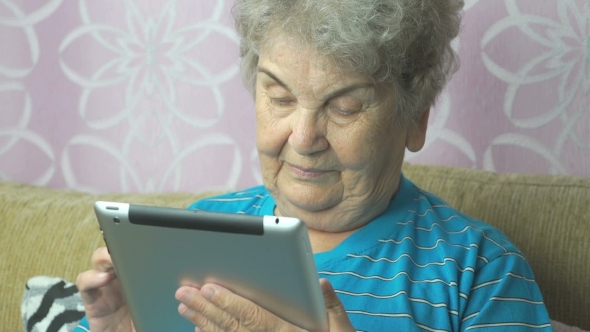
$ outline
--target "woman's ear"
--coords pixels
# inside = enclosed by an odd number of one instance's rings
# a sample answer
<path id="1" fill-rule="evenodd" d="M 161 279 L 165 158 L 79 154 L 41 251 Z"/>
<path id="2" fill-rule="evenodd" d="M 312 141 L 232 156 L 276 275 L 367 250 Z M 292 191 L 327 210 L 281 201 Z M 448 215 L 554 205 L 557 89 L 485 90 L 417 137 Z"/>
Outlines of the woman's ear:
<path id="1" fill-rule="evenodd" d="M 426 133 L 428 125 L 429 114 L 430 112 L 430 108 L 425 110 L 422 115 L 417 126 L 413 128 L 410 128 L 407 134 L 406 145 L 407 149 L 412 152 L 416 152 L 422 149 L 425 143 Z"/>

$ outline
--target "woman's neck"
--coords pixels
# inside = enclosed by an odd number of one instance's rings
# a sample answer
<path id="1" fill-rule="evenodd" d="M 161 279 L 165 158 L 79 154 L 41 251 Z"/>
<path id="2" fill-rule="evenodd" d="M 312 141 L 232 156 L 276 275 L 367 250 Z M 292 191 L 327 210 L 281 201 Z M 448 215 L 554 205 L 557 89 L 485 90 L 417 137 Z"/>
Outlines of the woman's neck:
<path id="1" fill-rule="evenodd" d="M 346 239 L 349 236 L 354 233 L 358 229 L 338 233 L 322 231 L 317 230 L 309 228 L 308 233 L 313 253 L 319 253 L 329 251 L 333 249 Z"/>

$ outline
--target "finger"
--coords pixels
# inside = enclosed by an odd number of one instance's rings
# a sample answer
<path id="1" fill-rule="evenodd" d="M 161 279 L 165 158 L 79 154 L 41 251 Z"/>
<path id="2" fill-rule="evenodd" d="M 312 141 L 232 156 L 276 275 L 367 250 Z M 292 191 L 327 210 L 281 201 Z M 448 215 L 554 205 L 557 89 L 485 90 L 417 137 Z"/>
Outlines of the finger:
<path id="1" fill-rule="evenodd" d="M 88 291 L 102 287 L 106 285 L 113 279 L 114 279 L 114 275 L 108 272 L 104 272 L 95 270 L 89 270 L 78 274 L 76 281 L 76 286 L 80 292 L 84 292 Z"/>
<path id="2" fill-rule="evenodd" d="M 251 301 L 240 296 L 216 284 L 206 284 L 200 290 L 201 295 L 220 309 L 228 313 L 235 320 L 228 320 L 221 316 L 217 319 L 212 317 L 214 323 L 223 329 L 233 331 L 232 327 L 237 331 L 247 330 L 254 331 L 303 331 L 292 325 L 261 307 Z"/>
<path id="3" fill-rule="evenodd" d="M 334 290 L 330 282 L 326 279 L 320 279 L 320 284 L 322 291 L 326 308 L 328 311 L 332 311 L 337 314 L 346 313 L 342 304 L 340 300 Z"/>
<path id="4" fill-rule="evenodd" d="M 337 331 L 355 331 L 349 319 L 345 309 L 343 305 L 329 281 L 326 279 L 320 279 L 320 284 L 322 291 L 326 308 L 328 315 L 330 330 Z"/>
<path id="5" fill-rule="evenodd" d="M 95 250 L 92 255 L 91 260 L 92 265 L 93 269 L 104 272 L 114 272 L 114 268 L 112 260 L 110 255 L 106 247 L 102 247 Z"/>
<path id="6" fill-rule="evenodd" d="M 103 287 L 108 285 L 112 283 L 115 278 L 114 274 L 106 272 L 102 272 L 94 270 L 90 270 L 79 274 L 76 281 L 76 285 L 80 293 L 82 299 L 85 304 L 91 304 L 101 297 Z"/>
<path id="7" fill-rule="evenodd" d="M 188 307 L 184 304 L 180 303 L 178 308 L 178 312 L 185 318 L 192 322 L 195 326 L 195 332 L 223 332 L 223 330 L 219 327 L 209 320 L 204 316 Z"/>
<path id="8" fill-rule="evenodd" d="M 178 309 L 179 313 L 194 324 L 201 330 L 206 332 L 213 331 L 244 331 L 243 327 L 239 325 L 239 320 L 224 310 L 218 307 L 203 296 L 198 289 L 191 287 L 182 287 L 177 290 L 175 296 L 181 303 Z"/>

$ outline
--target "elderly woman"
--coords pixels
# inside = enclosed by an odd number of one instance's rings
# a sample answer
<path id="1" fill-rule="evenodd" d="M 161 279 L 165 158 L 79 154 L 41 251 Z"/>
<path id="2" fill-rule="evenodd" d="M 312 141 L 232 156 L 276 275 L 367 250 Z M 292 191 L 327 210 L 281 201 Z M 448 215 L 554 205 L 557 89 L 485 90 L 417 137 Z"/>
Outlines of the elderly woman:
<path id="1" fill-rule="evenodd" d="M 191 208 L 226 212 L 297 217 L 306 223 L 322 285 L 331 331 L 456 331 L 475 330 L 496 331 L 551 330 L 549 318 L 531 269 L 518 249 L 496 229 L 456 211 L 439 198 L 418 188 L 400 173 L 405 149 L 418 152 L 424 144 L 430 108 L 456 66 L 456 57 L 449 43 L 458 35 L 462 0 L 238 0 L 234 8 L 236 26 L 241 39 L 242 72 L 245 84 L 255 96 L 258 150 L 264 186 L 197 202 Z M 180 314 L 203 331 L 301 331 L 255 304 L 217 285 L 209 284 L 200 288 L 182 287 L 176 293 Z M 77 282 L 84 300 L 89 325 L 92 331 L 129 331 L 133 329 L 117 280 L 110 271 L 112 264 L 106 250 L 100 249 L 93 256 L 93 270 L 82 273 Z"/>

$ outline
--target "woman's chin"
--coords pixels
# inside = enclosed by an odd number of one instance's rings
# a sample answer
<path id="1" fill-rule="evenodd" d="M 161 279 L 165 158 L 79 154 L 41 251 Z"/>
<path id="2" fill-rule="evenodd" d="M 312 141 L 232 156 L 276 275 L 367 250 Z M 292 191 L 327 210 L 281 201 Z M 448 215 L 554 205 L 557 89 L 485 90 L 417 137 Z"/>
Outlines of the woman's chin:
<path id="1" fill-rule="evenodd" d="M 343 202 L 342 197 L 342 191 L 337 190 L 331 191 L 332 195 L 326 195 L 327 191 L 322 189 L 305 191 L 297 186 L 292 186 L 284 190 L 279 190 L 273 194 L 277 207 L 275 214 L 301 219 L 306 224 L 308 228 L 323 232 L 340 233 L 356 229 L 364 225 L 363 220 L 358 218 L 357 210 L 351 207 L 350 202 Z"/>
<path id="2" fill-rule="evenodd" d="M 279 194 L 274 196 L 280 209 L 287 213 L 294 213 L 301 214 L 314 213 L 329 210 L 340 203 L 342 195 L 337 191 L 327 191 L 320 188 L 300 188 L 300 186 L 292 186 L 284 190 L 279 190 Z"/>

